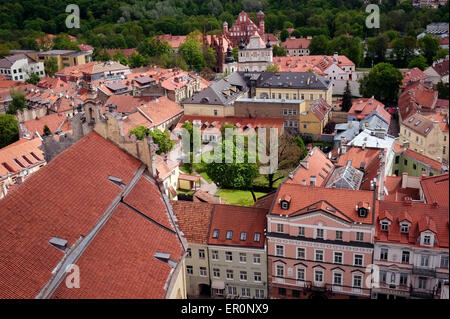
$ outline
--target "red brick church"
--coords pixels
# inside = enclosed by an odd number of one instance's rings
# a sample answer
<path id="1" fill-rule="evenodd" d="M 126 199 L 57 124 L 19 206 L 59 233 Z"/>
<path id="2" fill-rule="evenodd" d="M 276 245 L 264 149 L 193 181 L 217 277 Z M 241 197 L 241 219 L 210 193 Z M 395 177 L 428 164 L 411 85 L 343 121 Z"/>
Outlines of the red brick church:
<path id="1" fill-rule="evenodd" d="M 230 41 L 233 47 L 239 45 L 240 40 L 243 39 L 244 43 L 248 43 L 250 36 L 256 33 L 261 36 L 262 39 L 264 39 L 265 28 L 264 25 L 264 14 L 261 10 L 257 14 L 257 25 L 251 20 L 249 16 L 246 12 L 242 11 L 239 15 L 232 27 L 228 30 L 228 23 L 225 21 L 223 24 L 223 33 Z"/>

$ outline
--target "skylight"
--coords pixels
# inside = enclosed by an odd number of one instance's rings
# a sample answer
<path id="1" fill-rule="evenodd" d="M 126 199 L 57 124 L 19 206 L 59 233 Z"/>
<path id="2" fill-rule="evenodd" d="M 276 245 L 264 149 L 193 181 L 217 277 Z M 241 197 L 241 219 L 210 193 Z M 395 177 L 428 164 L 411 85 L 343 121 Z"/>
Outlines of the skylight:
<path id="1" fill-rule="evenodd" d="M 214 229 L 213 234 L 212 238 L 213 237 L 214 238 L 218 238 L 219 236 L 219 230 L 218 229 Z"/>

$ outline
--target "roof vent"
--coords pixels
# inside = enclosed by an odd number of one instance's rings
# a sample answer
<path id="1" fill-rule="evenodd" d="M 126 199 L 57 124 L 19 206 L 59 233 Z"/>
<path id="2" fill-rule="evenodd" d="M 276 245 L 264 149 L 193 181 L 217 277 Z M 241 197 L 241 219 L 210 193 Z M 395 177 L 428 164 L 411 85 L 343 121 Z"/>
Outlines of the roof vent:
<path id="1" fill-rule="evenodd" d="M 65 251 L 66 250 L 68 241 L 64 239 L 56 237 L 52 237 L 48 242 L 56 248 L 60 250 Z"/>
<path id="2" fill-rule="evenodd" d="M 108 179 L 109 180 L 115 184 L 119 186 L 121 186 L 125 184 L 121 178 L 113 176 L 109 176 Z"/>

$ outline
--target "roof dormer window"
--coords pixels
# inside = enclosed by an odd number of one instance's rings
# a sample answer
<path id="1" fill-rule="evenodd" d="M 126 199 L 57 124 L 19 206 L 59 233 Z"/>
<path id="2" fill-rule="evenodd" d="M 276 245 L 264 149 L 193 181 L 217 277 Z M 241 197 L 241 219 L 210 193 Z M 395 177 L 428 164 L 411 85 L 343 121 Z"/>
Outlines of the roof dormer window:
<path id="1" fill-rule="evenodd" d="M 423 240 L 423 244 L 426 245 L 431 245 L 431 236 L 429 235 L 424 235 Z"/>
<path id="2" fill-rule="evenodd" d="M 409 229 L 410 225 L 406 223 L 402 223 L 401 225 L 400 223 L 401 233 L 409 233 Z"/>
<path id="3" fill-rule="evenodd" d="M 387 232 L 389 228 L 389 222 L 387 221 L 381 221 L 381 229 L 382 231 L 386 231 Z"/>
<path id="4" fill-rule="evenodd" d="M 280 200 L 281 209 L 286 210 L 288 210 L 290 206 L 291 197 L 288 195 L 284 195 Z"/>
<path id="5" fill-rule="evenodd" d="M 232 234 L 234 233 L 230 230 L 229 229 L 226 233 L 226 238 L 227 240 L 231 240 L 232 238 Z"/>

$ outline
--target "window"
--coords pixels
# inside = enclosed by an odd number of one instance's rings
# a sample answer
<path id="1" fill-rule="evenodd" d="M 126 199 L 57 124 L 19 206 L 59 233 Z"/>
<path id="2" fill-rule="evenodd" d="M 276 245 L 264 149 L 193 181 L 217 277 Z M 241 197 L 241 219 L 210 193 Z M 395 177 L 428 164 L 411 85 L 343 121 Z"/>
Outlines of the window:
<path id="1" fill-rule="evenodd" d="M 225 252 L 225 258 L 226 256 L 225 260 L 228 261 L 232 261 L 232 252 Z"/>
<path id="2" fill-rule="evenodd" d="M 260 237 L 261 234 L 259 233 L 255 233 L 254 236 L 254 242 L 259 242 L 260 240 L 261 235 Z"/>
<path id="3" fill-rule="evenodd" d="M 402 263 L 409 263 L 410 257 L 410 252 L 408 251 L 402 251 Z"/>
<path id="4" fill-rule="evenodd" d="M 205 259 L 205 250 L 203 249 L 199 249 L 199 258 L 201 259 Z"/>
<path id="5" fill-rule="evenodd" d="M 284 277 L 284 266 L 282 265 L 276 265 L 276 276 L 279 277 Z"/>
<path id="6" fill-rule="evenodd" d="M 218 238 L 219 236 L 219 230 L 218 229 L 214 229 L 213 234 L 212 238 L 213 237 L 214 238 Z"/>
<path id="7" fill-rule="evenodd" d="M 300 296 L 300 291 L 298 290 L 292 290 L 292 297 L 297 298 L 301 297 Z"/>
<path id="8" fill-rule="evenodd" d="M 395 158 L 395 164 L 398 164 L 399 162 L 399 158 L 398 154 Z"/>
<path id="9" fill-rule="evenodd" d="M 241 232 L 240 239 L 241 241 L 245 241 L 247 237 L 247 233 L 245 232 Z"/>
<path id="10" fill-rule="evenodd" d="M 395 284 L 396 280 L 396 274 L 395 273 L 391 273 L 391 284 Z"/>
<path id="11" fill-rule="evenodd" d="M 243 281 L 247 281 L 247 272 L 245 271 L 240 271 L 240 280 Z"/>
<path id="12" fill-rule="evenodd" d="M 246 253 L 239 253 L 239 261 L 242 263 L 246 263 Z"/>
<path id="13" fill-rule="evenodd" d="M 401 232 L 404 233 L 408 233 L 409 231 L 409 225 L 407 224 L 401 224 Z"/>
<path id="14" fill-rule="evenodd" d="M 305 259 L 305 248 L 297 248 L 297 259 Z"/>
<path id="15" fill-rule="evenodd" d="M 341 231 L 336 231 L 336 240 L 342 240 L 342 238 L 343 232 Z"/>
<path id="16" fill-rule="evenodd" d="M 231 240 L 232 238 L 232 234 L 234 233 L 230 230 L 229 229 L 226 233 L 226 238 L 227 240 Z"/>
<path id="17" fill-rule="evenodd" d="M 257 282 L 261 282 L 262 278 L 261 272 L 254 272 L 254 281 Z"/>
<path id="18" fill-rule="evenodd" d="M 305 280 L 305 269 L 303 268 L 297 268 L 297 280 L 305 281 L 303 280 Z"/>
<path id="19" fill-rule="evenodd" d="M 255 289 L 255 297 L 258 298 L 264 298 L 264 290 L 262 289 Z"/>
<path id="20" fill-rule="evenodd" d="M 408 162 L 405 158 L 404 163 L 405 167 L 408 163 Z"/>
<path id="21" fill-rule="evenodd" d="M 342 284 L 342 274 L 338 272 L 335 272 L 333 275 L 333 285 L 336 285 L 341 286 Z"/>
<path id="22" fill-rule="evenodd" d="M 192 275 L 193 273 L 193 266 L 186 266 L 186 272 L 188 275 Z"/>
<path id="23" fill-rule="evenodd" d="M 313 100 L 313 94 L 310 94 L 310 100 Z"/>
<path id="24" fill-rule="evenodd" d="M 278 245 L 276 245 L 276 256 L 282 256 L 283 258 L 284 254 L 284 246 Z"/>
<path id="25" fill-rule="evenodd" d="M 218 114 L 217 110 L 214 110 L 214 116 L 217 116 Z"/>
<path id="26" fill-rule="evenodd" d="M 342 264 L 343 255 L 342 252 L 334 252 L 334 263 L 338 264 Z"/>
<path id="27" fill-rule="evenodd" d="M 363 236 L 364 236 L 363 232 L 357 232 L 356 235 L 356 241 L 363 241 Z"/>
<path id="28" fill-rule="evenodd" d="M 416 170 L 417 170 L 417 166 L 414 162 L 413 164 L 413 169 Z"/>
<path id="29" fill-rule="evenodd" d="M 321 250 L 316 250 L 315 253 L 315 261 L 323 261 L 324 256 L 323 255 L 323 251 Z"/>
<path id="30" fill-rule="evenodd" d="M 261 258 L 260 254 L 254 254 L 253 257 L 253 263 L 256 264 L 260 264 L 261 262 Z"/>
<path id="31" fill-rule="evenodd" d="M 363 264 L 363 255 L 355 254 L 354 257 L 354 266 L 362 266 Z"/>
<path id="32" fill-rule="evenodd" d="M 319 239 L 324 239 L 324 230 L 322 229 L 317 229 L 317 233 L 316 238 Z"/>
<path id="33" fill-rule="evenodd" d="M 278 288 L 278 294 L 281 296 L 286 296 L 286 289 L 284 288 Z"/>
<path id="34" fill-rule="evenodd" d="M 382 221 L 381 224 L 381 230 L 384 231 L 388 231 L 389 223 L 385 221 Z"/>
<path id="35" fill-rule="evenodd" d="M 305 228 L 303 227 L 298 227 L 298 236 L 303 236 L 304 238 L 305 234 Z"/>
<path id="36" fill-rule="evenodd" d="M 281 224 L 277 224 L 277 231 L 278 233 L 282 233 L 284 232 L 284 228 L 283 226 L 285 225 Z"/>
<path id="37" fill-rule="evenodd" d="M 429 255 L 421 255 L 421 266 L 424 267 L 428 267 L 429 265 Z"/>
<path id="38" fill-rule="evenodd" d="M 226 279 L 231 280 L 234 278 L 233 270 L 227 269 L 226 272 Z"/>
<path id="39" fill-rule="evenodd" d="M 219 255 L 217 250 L 213 250 L 212 253 L 212 260 L 218 260 L 219 258 L 218 254 Z"/>
<path id="40" fill-rule="evenodd" d="M 449 266 L 449 256 L 447 255 L 442 255 L 440 261 L 440 267 L 443 268 L 448 268 Z"/>
<path id="41" fill-rule="evenodd" d="M 387 274 L 386 271 L 380 271 L 380 282 L 385 283 L 386 281 Z"/>
<path id="42" fill-rule="evenodd" d="M 431 236 L 429 235 L 425 235 L 424 237 L 424 241 L 423 241 L 425 245 L 430 245 L 431 243 Z"/>
<path id="43" fill-rule="evenodd" d="M 381 248 L 380 253 L 380 260 L 388 260 L 388 249 L 386 248 Z"/>
<path id="44" fill-rule="evenodd" d="M 186 256 L 187 258 L 191 258 L 192 257 L 192 253 L 191 248 L 188 248 L 187 251 L 187 255 Z"/>
<path id="45" fill-rule="evenodd" d="M 362 276 L 360 275 L 354 275 L 353 280 L 353 287 L 357 288 L 361 288 L 362 286 Z"/>
<path id="46" fill-rule="evenodd" d="M 242 296 L 245 297 L 250 297 L 250 288 L 242 288 Z"/>
<path id="47" fill-rule="evenodd" d="M 237 291 L 236 287 L 230 286 L 228 286 L 227 289 L 227 293 L 230 295 L 237 295 Z"/>
<path id="48" fill-rule="evenodd" d="M 323 283 L 323 271 L 319 270 L 315 270 L 314 277 L 315 282 L 321 283 L 322 281 Z"/>
<path id="49" fill-rule="evenodd" d="M 200 276 L 206 277 L 207 275 L 206 267 L 200 267 L 199 272 Z"/>
<path id="50" fill-rule="evenodd" d="M 220 270 L 218 268 L 214 268 L 213 271 L 213 277 L 218 278 L 220 278 Z"/>
<path id="51" fill-rule="evenodd" d="M 408 273 L 400 273 L 400 279 L 399 284 L 402 285 L 407 285 L 408 275 Z"/>

